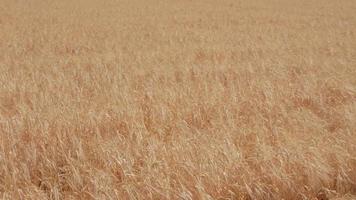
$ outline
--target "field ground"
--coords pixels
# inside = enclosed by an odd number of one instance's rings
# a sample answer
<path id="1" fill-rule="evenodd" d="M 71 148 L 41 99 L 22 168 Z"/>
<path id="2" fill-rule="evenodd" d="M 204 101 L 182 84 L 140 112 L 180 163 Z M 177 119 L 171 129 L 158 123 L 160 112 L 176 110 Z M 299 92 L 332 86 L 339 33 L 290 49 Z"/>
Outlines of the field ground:
<path id="1" fill-rule="evenodd" d="M 352 0 L 253 0 L 249 1 L 229 0 L 65 0 L 58 1 L 42 0 L 0 0 L 0 199 L 262 199 L 356 199 L 356 2 Z"/>

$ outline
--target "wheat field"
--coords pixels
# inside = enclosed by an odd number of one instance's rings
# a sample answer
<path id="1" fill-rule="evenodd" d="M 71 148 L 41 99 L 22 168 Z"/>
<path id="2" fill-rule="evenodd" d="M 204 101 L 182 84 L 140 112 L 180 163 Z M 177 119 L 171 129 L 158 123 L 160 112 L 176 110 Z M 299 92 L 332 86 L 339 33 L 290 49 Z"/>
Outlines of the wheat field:
<path id="1" fill-rule="evenodd" d="M 186 199 L 295 200 L 356 199 L 356 2 L 352 0 L 160 0 L 0 0 L 0 199 Z"/>

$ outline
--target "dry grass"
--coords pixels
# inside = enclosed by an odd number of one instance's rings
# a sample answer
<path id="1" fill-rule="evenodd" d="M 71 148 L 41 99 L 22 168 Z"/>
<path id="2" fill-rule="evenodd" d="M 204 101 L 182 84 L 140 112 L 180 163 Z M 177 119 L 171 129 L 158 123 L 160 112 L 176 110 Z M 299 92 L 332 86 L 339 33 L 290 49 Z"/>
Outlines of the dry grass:
<path id="1" fill-rule="evenodd" d="M 0 0 L 0 198 L 5 199 L 332 199 L 355 199 L 356 191 L 356 5 L 354 0 L 259 0 L 247 1 L 225 0 L 64 0 L 60 1 L 40 0 Z"/>

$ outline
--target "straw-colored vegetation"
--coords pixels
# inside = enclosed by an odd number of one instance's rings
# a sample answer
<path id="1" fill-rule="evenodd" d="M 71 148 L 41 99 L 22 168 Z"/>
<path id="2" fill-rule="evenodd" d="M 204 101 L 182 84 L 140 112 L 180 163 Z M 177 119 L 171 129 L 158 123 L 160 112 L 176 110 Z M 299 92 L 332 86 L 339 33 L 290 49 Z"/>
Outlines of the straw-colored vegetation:
<path id="1" fill-rule="evenodd" d="M 0 0 L 0 199 L 277 199 L 355 199 L 356 189 L 356 3 L 352 0 L 255 0 L 249 1 L 227 0 L 45 0 Z"/>

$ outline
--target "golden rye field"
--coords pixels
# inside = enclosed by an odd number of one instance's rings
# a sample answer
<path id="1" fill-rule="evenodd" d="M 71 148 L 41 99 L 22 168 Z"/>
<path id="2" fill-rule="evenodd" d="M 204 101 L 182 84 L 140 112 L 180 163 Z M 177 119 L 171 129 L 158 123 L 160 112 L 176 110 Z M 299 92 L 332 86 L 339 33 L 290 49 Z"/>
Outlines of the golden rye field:
<path id="1" fill-rule="evenodd" d="M 254 0 L 250 1 L 226 0 L 64 0 L 0 0 L 0 199 L 227 199 L 356 199 L 356 2 L 352 0 Z"/>

